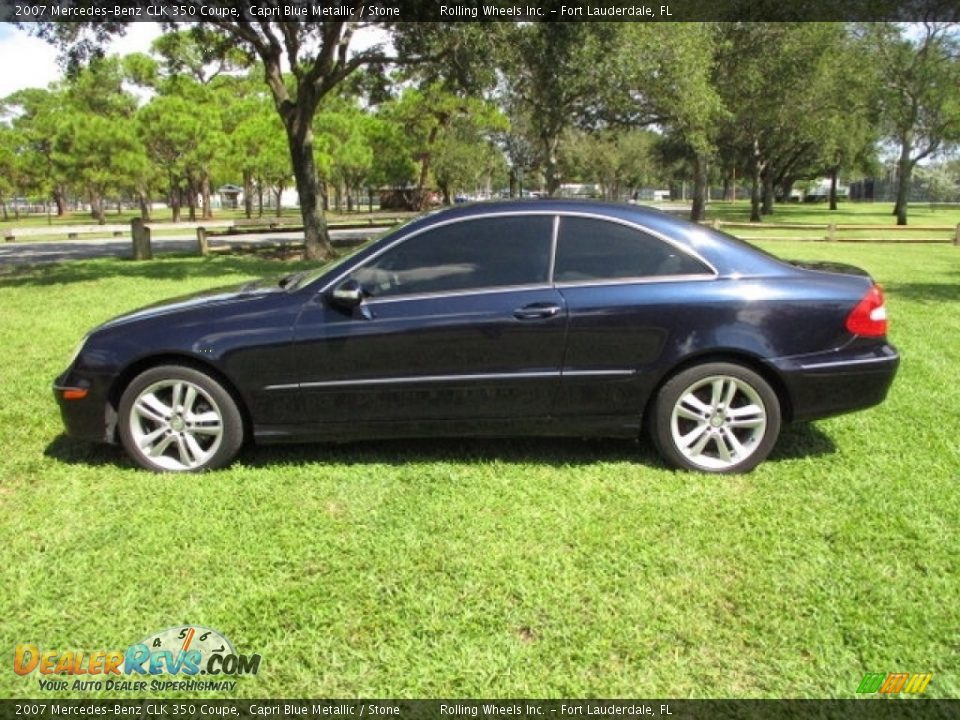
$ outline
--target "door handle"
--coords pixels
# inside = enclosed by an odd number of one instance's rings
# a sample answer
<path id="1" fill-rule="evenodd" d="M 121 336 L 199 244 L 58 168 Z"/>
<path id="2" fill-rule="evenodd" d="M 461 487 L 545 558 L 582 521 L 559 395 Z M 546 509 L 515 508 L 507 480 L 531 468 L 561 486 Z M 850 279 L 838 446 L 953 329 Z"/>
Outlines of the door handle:
<path id="1" fill-rule="evenodd" d="M 561 309 L 559 305 L 548 303 L 535 303 L 514 310 L 514 317 L 520 320 L 537 319 L 543 319 L 555 316 L 559 313 Z"/>

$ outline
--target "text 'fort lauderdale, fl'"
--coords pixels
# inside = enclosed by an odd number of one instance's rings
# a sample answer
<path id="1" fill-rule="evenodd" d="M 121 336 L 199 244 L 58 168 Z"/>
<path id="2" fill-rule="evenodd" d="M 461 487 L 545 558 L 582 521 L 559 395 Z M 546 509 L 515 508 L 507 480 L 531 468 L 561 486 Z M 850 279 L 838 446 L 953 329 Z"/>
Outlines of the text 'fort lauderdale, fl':
<path id="1" fill-rule="evenodd" d="M 655 6 L 649 5 L 625 6 L 593 6 L 589 5 L 563 6 L 557 9 L 547 9 L 542 7 L 525 5 L 485 5 L 479 6 L 441 5 L 439 9 L 440 18 L 461 19 L 488 19 L 530 17 L 539 17 L 559 19 L 588 18 L 645 18 L 672 17 L 670 7 L 666 5 Z"/>

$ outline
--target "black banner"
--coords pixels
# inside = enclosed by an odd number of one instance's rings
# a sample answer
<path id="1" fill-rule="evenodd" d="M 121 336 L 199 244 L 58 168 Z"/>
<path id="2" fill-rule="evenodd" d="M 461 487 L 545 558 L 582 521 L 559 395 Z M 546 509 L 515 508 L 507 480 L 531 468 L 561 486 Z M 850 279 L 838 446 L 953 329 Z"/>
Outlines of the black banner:
<path id="1" fill-rule="evenodd" d="M 245 22 L 284 21 L 311 22 L 336 21 L 389 22 L 498 22 L 521 21 L 577 22 L 594 21 L 773 21 L 960 21 L 960 4 L 955 0 L 746 0 L 182 0 L 0 0 L 0 21 L 25 23 L 49 21 L 64 22 L 156 22 L 179 23 L 227 21 Z"/>
<path id="2" fill-rule="evenodd" d="M 373 718 L 432 719 L 464 719 L 491 720 L 499 718 L 529 719 L 610 718 L 677 720 L 718 720 L 733 719 L 756 720 L 879 720 L 960 718 L 960 701 L 949 700 L 877 699 L 845 700 L 427 700 L 146 700 L 34 700 L 0 700 L 0 720 L 46 720 L 56 718 L 161 718 L 171 720 L 195 720 L 201 718 L 285 719 L 316 720 Z"/>

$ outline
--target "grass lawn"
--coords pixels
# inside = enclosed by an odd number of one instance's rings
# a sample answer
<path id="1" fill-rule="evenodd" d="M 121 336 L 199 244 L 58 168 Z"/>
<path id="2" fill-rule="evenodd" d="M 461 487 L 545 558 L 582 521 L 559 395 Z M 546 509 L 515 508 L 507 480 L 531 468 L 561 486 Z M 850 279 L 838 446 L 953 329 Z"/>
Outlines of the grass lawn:
<path id="1" fill-rule="evenodd" d="M 261 653 L 260 675 L 241 679 L 234 695 L 242 697 L 851 697 L 865 672 L 935 672 L 927 697 L 960 696 L 960 532 L 960 249 L 949 246 L 816 245 L 780 242 L 765 245 L 783 256 L 837 260 L 867 267 L 887 288 L 893 339 L 904 355 L 900 375 L 883 407 L 786 430 L 772 458 L 748 476 L 711 477 L 666 470 L 648 445 L 616 441 L 419 441 L 249 449 L 232 468 L 200 477 L 158 476 L 135 470 L 118 451 L 64 439 L 49 385 L 86 329 L 112 315 L 159 299 L 293 267 L 250 258 L 170 258 L 142 264 L 103 259 L 0 273 L 0 383 L 6 394 L 0 406 L 0 533 L 0 641 L 7 659 L 0 675 L 0 697 L 43 697 L 35 676 L 17 677 L 9 664 L 15 643 L 33 642 L 50 649 L 120 649 L 172 624 L 197 623 L 221 630 L 242 653 Z"/>

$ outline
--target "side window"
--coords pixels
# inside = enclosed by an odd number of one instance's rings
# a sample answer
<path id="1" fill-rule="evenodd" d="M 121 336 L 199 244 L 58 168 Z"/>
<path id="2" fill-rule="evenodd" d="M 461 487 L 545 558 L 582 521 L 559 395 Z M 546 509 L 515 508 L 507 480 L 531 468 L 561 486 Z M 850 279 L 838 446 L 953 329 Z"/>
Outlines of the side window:
<path id="1" fill-rule="evenodd" d="M 710 268 L 698 260 L 658 238 L 625 225 L 591 218 L 561 217 L 554 279 L 558 282 L 569 282 L 696 274 L 712 274 Z"/>
<path id="2" fill-rule="evenodd" d="M 369 296 L 378 297 L 545 283 L 548 279 L 553 217 L 544 215 L 481 218 L 456 222 L 430 230 L 402 242 L 351 273 L 350 278 L 357 280 Z"/>

